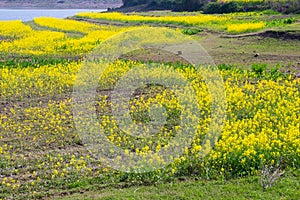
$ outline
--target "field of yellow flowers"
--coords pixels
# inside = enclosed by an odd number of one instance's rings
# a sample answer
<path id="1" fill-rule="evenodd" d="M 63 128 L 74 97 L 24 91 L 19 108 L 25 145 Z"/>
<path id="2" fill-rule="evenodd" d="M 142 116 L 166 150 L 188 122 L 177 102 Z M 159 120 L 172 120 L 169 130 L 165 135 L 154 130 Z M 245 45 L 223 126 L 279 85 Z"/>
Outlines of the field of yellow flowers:
<path id="1" fill-rule="evenodd" d="M 288 24 L 295 22 L 295 18 L 277 18 L 279 17 L 271 18 L 266 14 L 262 12 L 251 12 L 247 13 L 234 13 L 218 15 L 211 15 L 195 13 L 194 15 L 188 14 L 186 15 L 181 13 L 173 14 L 168 14 L 163 13 L 149 16 L 150 15 L 133 13 L 128 14 L 116 13 L 80 13 L 73 17 L 75 18 L 94 19 L 98 20 L 115 21 L 132 24 L 137 24 L 141 23 L 146 24 L 154 24 L 158 25 L 163 24 L 171 24 L 181 26 L 188 26 L 195 27 L 212 30 L 223 31 L 228 32 L 234 34 L 250 32 L 261 30 L 265 28 L 269 28 L 283 25 Z"/>
<path id="2" fill-rule="evenodd" d="M 89 185 L 115 185 L 122 182 L 130 184 L 145 184 L 171 180 L 180 176 L 195 176 L 208 178 L 223 177 L 227 178 L 258 174 L 262 167 L 281 165 L 286 169 L 295 169 L 300 167 L 300 79 L 293 76 L 267 72 L 258 73 L 247 70 L 219 68 L 223 79 L 226 93 L 226 117 L 221 136 L 214 147 L 205 146 L 209 153 L 204 157 L 200 157 L 206 132 L 211 120 L 211 98 L 201 72 L 191 66 L 164 64 L 164 67 L 174 70 L 190 82 L 196 93 L 195 100 L 199 105 L 201 116 L 190 145 L 183 149 L 182 154 L 170 164 L 155 171 L 144 173 L 127 173 L 108 167 L 89 153 L 78 134 L 74 122 L 73 107 L 73 86 L 84 60 L 84 56 L 103 41 L 111 36 L 135 28 L 98 25 L 82 22 L 50 18 L 38 18 L 33 21 L 44 30 L 36 30 L 20 21 L 0 22 L 0 47 L 1 51 L 0 84 L 0 198 L 17 199 L 40 198 L 74 190 Z M 121 131 L 112 114 L 112 106 L 109 91 L 113 90 L 115 83 L 122 74 L 137 66 L 142 67 L 146 64 L 137 61 L 117 60 L 109 66 L 103 77 L 99 80 L 102 90 L 98 91 L 95 105 L 101 127 L 106 130 L 105 134 L 111 144 L 124 149 L 125 153 L 141 155 L 159 151 L 180 131 L 181 107 L 173 92 L 157 85 L 150 85 L 137 92 L 130 101 L 130 113 L 136 124 L 150 121 L 148 114 L 152 104 L 165 107 L 167 122 L 161 130 L 152 137 L 137 138 Z M 161 20 L 195 25 L 208 22 L 219 23 L 226 21 L 230 16 L 221 17 L 206 16 L 180 17 L 167 17 Z M 113 13 L 114 14 L 81 14 L 81 16 L 98 17 L 115 20 L 150 20 L 154 19 Z M 229 25 L 228 32 L 246 30 L 243 26 L 251 27 L 250 29 L 262 28 L 263 22 L 249 24 Z M 83 35 L 79 38 L 71 36 L 75 31 Z M 36 62 L 30 58 L 43 59 L 43 62 Z M 83 82 L 76 87 L 86 87 Z M 51 59 L 58 59 L 57 63 L 52 63 Z M 60 61 L 61 56 L 66 60 Z"/>
<path id="3" fill-rule="evenodd" d="M 45 18 L 41 17 L 34 20 L 37 25 L 51 28 L 51 30 L 35 31 L 28 25 L 23 24 L 21 21 L 3 22 L 0 23 L 0 34 L 5 38 L 0 42 L 1 54 L 19 54 L 27 56 L 42 55 L 52 56 L 69 55 L 81 55 L 89 52 L 99 43 L 112 35 L 122 31 L 124 29 L 116 27 L 109 27 L 93 25 L 88 23 L 78 22 L 69 20 L 65 20 L 50 18 Z M 80 38 L 73 38 L 66 35 L 71 32 L 78 32 L 84 35 Z"/>

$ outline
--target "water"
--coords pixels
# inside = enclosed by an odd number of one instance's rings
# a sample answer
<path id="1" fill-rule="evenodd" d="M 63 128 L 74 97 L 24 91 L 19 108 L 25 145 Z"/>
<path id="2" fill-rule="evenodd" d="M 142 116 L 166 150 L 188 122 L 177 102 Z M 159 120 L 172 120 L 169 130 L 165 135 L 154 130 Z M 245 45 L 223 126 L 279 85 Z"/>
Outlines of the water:
<path id="1" fill-rule="evenodd" d="M 13 20 L 31 21 L 32 20 L 37 17 L 41 17 L 42 16 L 60 18 L 65 18 L 69 16 L 72 16 L 80 12 L 100 12 L 107 11 L 104 9 L 0 9 L 0 21 Z"/>

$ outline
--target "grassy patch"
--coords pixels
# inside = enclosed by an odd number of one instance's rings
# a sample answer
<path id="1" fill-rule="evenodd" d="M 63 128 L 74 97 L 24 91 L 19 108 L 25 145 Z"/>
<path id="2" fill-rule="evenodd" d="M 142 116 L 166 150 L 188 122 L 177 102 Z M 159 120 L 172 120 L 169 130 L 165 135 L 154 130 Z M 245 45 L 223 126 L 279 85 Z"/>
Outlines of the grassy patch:
<path id="1" fill-rule="evenodd" d="M 259 177 L 250 177 L 235 179 L 227 181 L 189 181 L 169 183 L 159 184 L 155 186 L 145 186 L 125 188 L 120 189 L 111 187 L 96 191 L 92 191 L 82 192 L 82 194 L 76 194 L 69 196 L 58 198 L 62 200 L 81 199 L 229 199 L 294 199 L 298 199 L 300 192 L 299 175 L 290 175 L 283 178 L 277 182 L 277 184 L 267 190 L 263 190 L 259 182 Z"/>

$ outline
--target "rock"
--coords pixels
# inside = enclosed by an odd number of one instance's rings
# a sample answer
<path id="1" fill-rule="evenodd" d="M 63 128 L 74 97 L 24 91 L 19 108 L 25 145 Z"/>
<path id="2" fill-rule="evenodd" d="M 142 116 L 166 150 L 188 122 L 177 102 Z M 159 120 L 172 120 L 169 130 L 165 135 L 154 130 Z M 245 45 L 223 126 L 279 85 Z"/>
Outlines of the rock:
<path id="1" fill-rule="evenodd" d="M 295 75 L 296 78 L 300 78 L 300 72 Z"/>

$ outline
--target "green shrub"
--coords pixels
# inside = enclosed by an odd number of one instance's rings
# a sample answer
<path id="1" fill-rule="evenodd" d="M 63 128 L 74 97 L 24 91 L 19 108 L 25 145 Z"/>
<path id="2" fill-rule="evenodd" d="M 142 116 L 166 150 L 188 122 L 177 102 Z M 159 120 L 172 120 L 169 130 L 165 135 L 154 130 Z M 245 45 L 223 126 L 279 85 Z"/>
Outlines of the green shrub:
<path id="1" fill-rule="evenodd" d="M 218 69 L 221 70 L 233 70 L 235 68 L 234 65 L 228 64 L 220 64 L 219 66 L 218 64 Z"/>
<path id="2" fill-rule="evenodd" d="M 242 11 L 242 10 L 241 6 L 238 3 L 234 2 L 222 3 L 214 2 L 210 2 L 212 3 L 208 3 L 204 8 L 204 13 L 210 14 L 217 13 L 221 14 L 222 13 L 229 13 Z"/>
<path id="3" fill-rule="evenodd" d="M 279 12 L 271 9 L 266 10 L 262 11 L 262 14 L 269 15 L 276 15 L 281 14 Z"/>
<path id="4" fill-rule="evenodd" d="M 261 75 L 266 69 L 267 65 L 263 63 L 264 64 L 259 64 L 261 63 L 257 64 L 253 64 L 252 67 L 252 71 L 259 75 Z"/>
<path id="5" fill-rule="evenodd" d="M 188 35 L 193 35 L 203 31 L 202 29 L 187 28 L 185 29 L 184 30 L 183 28 L 182 33 Z"/>
<path id="6" fill-rule="evenodd" d="M 291 24 L 296 22 L 296 19 L 294 18 L 288 18 L 284 20 L 283 23 L 286 24 Z"/>

